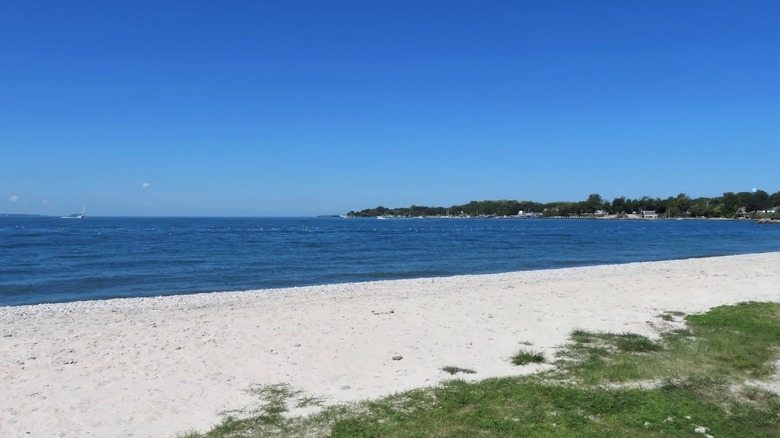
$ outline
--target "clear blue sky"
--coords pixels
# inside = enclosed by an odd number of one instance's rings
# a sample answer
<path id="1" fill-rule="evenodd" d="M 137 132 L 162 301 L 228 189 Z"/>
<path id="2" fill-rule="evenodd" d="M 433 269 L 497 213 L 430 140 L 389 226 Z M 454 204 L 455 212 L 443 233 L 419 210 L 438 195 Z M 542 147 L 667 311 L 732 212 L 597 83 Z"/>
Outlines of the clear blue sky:
<path id="1" fill-rule="evenodd" d="M 720 196 L 724 191 L 780 190 L 780 1 L 362 1 L 28 1 L 3 1 L 0 14 L 0 213 L 69 214 L 86 207 L 88 215 L 280 216 L 340 213 L 377 206 L 450 205 L 485 199 L 512 199 L 540 201 L 583 200 L 592 193 L 613 197 Z"/>

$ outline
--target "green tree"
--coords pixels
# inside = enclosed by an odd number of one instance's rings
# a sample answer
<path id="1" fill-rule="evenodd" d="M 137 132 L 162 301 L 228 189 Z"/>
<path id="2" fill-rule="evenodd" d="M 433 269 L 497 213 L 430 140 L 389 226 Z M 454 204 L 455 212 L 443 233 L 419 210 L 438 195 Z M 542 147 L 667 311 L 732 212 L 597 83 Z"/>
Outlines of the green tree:
<path id="1" fill-rule="evenodd" d="M 731 192 L 725 192 L 721 199 L 721 203 L 716 208 L 716 214 L 721 217 L 731 217 L 737 212 L 739 208 L 743 206 L 740 198 L 735 193 Z"/>
<path id="2" fill-rule="evenodd" d="M 625 213 L 626 202 L 626 198 L 624 197 L 617 197 L 619 198 L 614 198 L 611 205 L 611 212 L 615 214 L 618 214 Z"/>
<path id="3" fill-rule="evenodd" d="M 769 208 L 778 207 L 780 206 L 780 191 L 777 192 L 769 196 L 768 200 Z"/>
<path id="4" fill-rule="evenodd" d="M 760 190 L 756 190 L 752 195 L 751 206 L 754 207 L 750 211 L 765 210 L 771 207 L 769 200 L 769 195 L 766 191 Z"/>
<path id="5" fill-rule="evenodd" d="M 698 198 L 691 201 L 691 205 L 689 209 L 690 215 L 694 217 L 711 217 L 715 214 L 713 208 L 711 204 L 711 200 L 707 198 Z"/>
<path id="6" fill-rule="evenodd" d="M 676 200 L 677 206 L 681 214 L 688 214 L 690 209 L 692 205 L 692 201 L 685 193 L 679 193 Z"/>
<path id="7" fill-rule="evenodd" d="M 592 214 L 601 208 L 603 204 L 603 200 L 600 194 L 591 194 L 584 203 L 581 203 L 581 207 L 582 213 L 587 214 Z"/>

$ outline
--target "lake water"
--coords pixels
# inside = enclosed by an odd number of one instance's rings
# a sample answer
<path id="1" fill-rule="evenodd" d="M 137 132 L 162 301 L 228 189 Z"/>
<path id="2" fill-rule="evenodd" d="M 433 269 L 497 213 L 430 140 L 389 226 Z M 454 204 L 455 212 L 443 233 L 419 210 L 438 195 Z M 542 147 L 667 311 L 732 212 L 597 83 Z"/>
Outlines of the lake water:
<path id="1" fill-rule="evenodd" d="M 376 280 L 489 273 L 763 252 L 780 251 L 780 226 L 755 224 L 751 221 L 644 221 L 525 219 L 397 219 L 281 218 L 106 218 L 66 219 L 42 217 L 0 217 L 0 306 L 126 297 L 134 297 L 296 286 Z"/>

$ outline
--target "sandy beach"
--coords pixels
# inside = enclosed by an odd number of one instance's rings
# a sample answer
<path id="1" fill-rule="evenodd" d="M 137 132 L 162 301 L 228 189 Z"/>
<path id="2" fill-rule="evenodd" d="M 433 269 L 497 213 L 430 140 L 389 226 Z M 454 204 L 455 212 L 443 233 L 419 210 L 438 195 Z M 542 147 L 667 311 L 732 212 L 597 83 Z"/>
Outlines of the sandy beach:
<path id="1" fill-rule="evenodd" d="M 204 431 L 219 420 L 219 411 L 248 405 L 252 400 L 243 392 L 249 385 L 284 382 L 334 403 L 371 398 L 410 388 L 431 385 L 451 377 L 439 369 L 448 364 L 477 370 L 474 380 L 535 371 L 533 367 L 517 368 L 506 360 L 527 341 L 551 358 L 573 329 L 628 331 L 654 336 L 669 323 L 658 317 L 663 311 L 702 312 L 715 306 L 751 300 L 780 302 L 780 252 L 760 254 L 497 274 L 360 283 L 281 289 L 0 308 L 0 436 L 53 437 L 171 437 L 188 430 Z"/>

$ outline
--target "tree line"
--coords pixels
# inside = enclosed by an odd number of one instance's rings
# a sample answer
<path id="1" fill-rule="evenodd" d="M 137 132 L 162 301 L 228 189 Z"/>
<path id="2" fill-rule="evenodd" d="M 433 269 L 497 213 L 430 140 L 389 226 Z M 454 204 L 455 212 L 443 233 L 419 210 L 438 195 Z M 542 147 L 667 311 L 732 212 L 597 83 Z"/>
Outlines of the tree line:
<path id="1" fill-rule="evenodd" d="M 412 205 L 411 207 L 395 208 L 378 207 L 359 211 L 350 211 L 347 215 L 351 217 L 399 216 L 404 217 L 459 215 L 478 216 L 516 216 L 520 212 L 541 215 L 546 217 L 604 215 L 639 214 L 643 211 L 653 211 L 660 215 L 668 217 L 680 217 L 731 218 L 743 207 L 748 212 L 756 212 L 770 210 L 780 206 L 780 191 L 770 194 L 762 190 L 756 190 L 751 192 L 726 192 L 722 196 L 709 198 L 705 197 L 691 198 L 683 193 L 663 199 L 646 196 L 638 199 L 623 197 L 614 198 L 611 202 L 603 199 L 600 194 L 592 194 L 585 200 L 577 202 L 558 202 L 542 203 L 531 201 L 503 200 L 494 200 L 472 201 L 467 204 L 444 207 L 433 207 Z"/>

